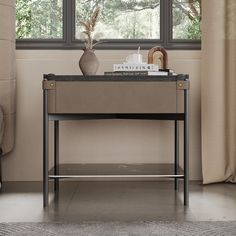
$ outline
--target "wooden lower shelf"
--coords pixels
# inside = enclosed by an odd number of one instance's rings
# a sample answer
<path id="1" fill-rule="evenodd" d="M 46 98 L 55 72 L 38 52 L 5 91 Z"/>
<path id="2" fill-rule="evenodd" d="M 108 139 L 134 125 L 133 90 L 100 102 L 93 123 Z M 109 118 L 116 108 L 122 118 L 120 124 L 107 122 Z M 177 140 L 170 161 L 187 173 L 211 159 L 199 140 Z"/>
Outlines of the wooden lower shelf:
<path id="1" fill-rule="evenodd" d="M 82 179 L 101 178 L 184 178 L 182 167 L 178 167 L 178 171 L 175 175 L 175 168 L 174 164 L 59 164 L 59 174 L 55 175 L 53 167 L 49 173 L 49 178 L 78 178 Z"/>

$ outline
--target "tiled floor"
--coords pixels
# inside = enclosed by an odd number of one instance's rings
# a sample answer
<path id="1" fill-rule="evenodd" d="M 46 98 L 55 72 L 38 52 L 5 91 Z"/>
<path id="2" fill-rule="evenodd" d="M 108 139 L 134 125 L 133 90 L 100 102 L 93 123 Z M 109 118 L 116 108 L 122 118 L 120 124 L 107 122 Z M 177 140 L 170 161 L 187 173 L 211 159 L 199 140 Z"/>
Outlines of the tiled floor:
<path id="1" fill-rule="evenodd" d="M 42 185 L 38 182 L 14 182 L 4 183 L 2 191 L 0 194 L 0 222 L 36 222 L 57 221 L 70 222 L 93 221 L 136 221 L 143 220 L 147 221 L 158 220 L 176 220 L 181 221 L 185 220 L 194 221 L 217 220 L 236 220 L 236 185 L 232 184 L 215 184 L 204 186 L 198 182 L 192 182 L 190 185 L 190 205 L 188 208 L 183 206 L 182 199 L 182 191 L 175 193 L 172 181 L 162 181 L 156 182 L 152 181 L 146 182 L 137 181 L 133 182 L 126 181 L 82 182 L 69 181 L 60 183 L 60 191 L 58 199 L 54 199 L 54 194 L 50 193 L 50 204 L 47 209 L 43 209 L 42 204 Z"/>

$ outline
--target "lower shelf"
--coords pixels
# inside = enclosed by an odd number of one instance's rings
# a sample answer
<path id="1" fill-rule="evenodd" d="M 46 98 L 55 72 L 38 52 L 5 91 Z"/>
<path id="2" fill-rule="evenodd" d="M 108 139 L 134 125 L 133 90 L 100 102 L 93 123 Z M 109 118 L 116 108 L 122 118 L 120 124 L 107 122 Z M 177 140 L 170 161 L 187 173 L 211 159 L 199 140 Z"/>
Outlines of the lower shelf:
<path id="1" fill-rule="evenodd" d="M 174 164 L 59 164 L 59 174 L 55 175 L 53 167 L 49 173 L 49 178 L 55 179 L 56 178 L 78 178 L 82 179 L 99 178 L 184 178 L 183 169 L 179 167 L 176 175 L 175 172 L 175 168 Z"/>

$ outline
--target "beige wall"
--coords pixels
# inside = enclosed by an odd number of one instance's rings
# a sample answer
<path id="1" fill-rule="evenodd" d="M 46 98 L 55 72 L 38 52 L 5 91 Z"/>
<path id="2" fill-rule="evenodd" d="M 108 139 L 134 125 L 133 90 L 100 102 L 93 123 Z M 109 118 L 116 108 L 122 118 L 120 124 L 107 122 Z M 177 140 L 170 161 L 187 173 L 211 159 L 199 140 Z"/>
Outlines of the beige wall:
<path id="1" fill-rule="evenodd" d="M 61 152 L 61 162 L 68 162 L 97 163 L 106 162 L 110 163 L 119 162 L 124 163 L 171 162 L 173 158 L 173 122 L 165 121 L 138 121 L 116 120 L 106 121 L 100 120 L 98 121 L 69 121 L 62 123 L 60 144 Z M 17 110 L 16 133 L 16 143 L 14 151 L 6 156 L 3 162 L 3 178 L 8 181 L 19 180 L 38 180 L 42 179 L 42 91 L 41 87 L 42 77 L 43 73 L 68 74 L 81 74 L 78 65 L 78 61 L 81 55 L 81 50 L 75 51 L 28 51 L 20 50 L 16 52 L 17 62 Z M 191 83 L 190 120 L 190 175 L 191 179 L 201 179 L 200 136 L 200 51 L 169 51 L 169 67 L 174 69 L 177 73 L 186 73 L 190 74 Z M 99 75 L 105 71 L 111 71 L 114 63 L 121 62 L 132 51 L 96 51 L 100 61 Z M 147 56 L 147 51 L 142 51 L 143 55 Z"/>

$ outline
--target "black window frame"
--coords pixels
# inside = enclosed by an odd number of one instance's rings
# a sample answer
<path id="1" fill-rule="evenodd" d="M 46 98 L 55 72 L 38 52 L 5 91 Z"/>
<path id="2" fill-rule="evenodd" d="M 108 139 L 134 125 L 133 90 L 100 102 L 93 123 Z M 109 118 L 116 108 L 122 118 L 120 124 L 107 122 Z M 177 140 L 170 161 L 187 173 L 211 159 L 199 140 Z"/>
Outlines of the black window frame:
<path id="1" fill-rule="evenodd" d="M 172 0 L 160 0 L 160 39 L 110 39 L 106 40 L 106 42 L 96 45 L 94 49 L 113 50 L 122 50 L 137 49 L 139 45 L 143 49 L 149 49 L 155 46 L 162 46 L 167 49 L 174 50 L 201 50 L 201 40 L 193 40 L 177 39 L 173 39 L 172 34 L 172 28 L 173 30 L 172 21 Z M 75 10 L 76 12 L 75 4 L 76 4 L 75 0 L 63 0 L 63 39 L 16 39 L 16 49 L 43 49 L 47 50 L 56 49 L 65 50 L 84 49 L 84 43 L 75 38 Z"/>

